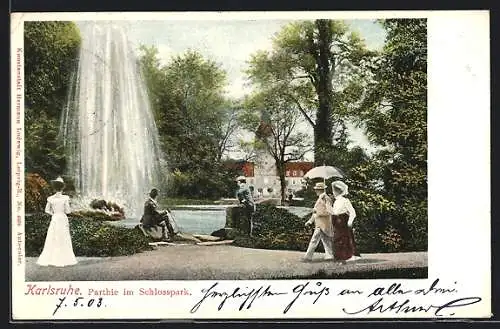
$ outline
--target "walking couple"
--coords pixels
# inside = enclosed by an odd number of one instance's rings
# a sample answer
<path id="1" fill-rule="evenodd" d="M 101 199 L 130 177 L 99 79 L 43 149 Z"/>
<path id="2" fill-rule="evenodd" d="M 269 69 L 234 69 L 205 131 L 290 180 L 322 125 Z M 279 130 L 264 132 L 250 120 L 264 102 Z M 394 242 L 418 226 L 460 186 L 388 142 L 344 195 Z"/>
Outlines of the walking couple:
<path id="1" fill-rule="evenodd" d="M 321 240 L 325 251 L 325 260 L 346 261 L 358 260 L 359 256 L 357 252 L 352 229 L 352 225 L 356 215 L 355 211 L 349 199 L 344 196 L 348 193 L 348 186 L 341 181 L 334 181 L 332 186 L 334 201 L 326 193 L 326 185 L 322 182 L 316 184 L 314 188 L 318 198 L 315 204 L 311 218 L 306 222 L 306 226 L 315 225 L 315 229 L 310 241 L 305 257 L 302 259 L 305 261 L 311 261 L 316 248 Z"/>

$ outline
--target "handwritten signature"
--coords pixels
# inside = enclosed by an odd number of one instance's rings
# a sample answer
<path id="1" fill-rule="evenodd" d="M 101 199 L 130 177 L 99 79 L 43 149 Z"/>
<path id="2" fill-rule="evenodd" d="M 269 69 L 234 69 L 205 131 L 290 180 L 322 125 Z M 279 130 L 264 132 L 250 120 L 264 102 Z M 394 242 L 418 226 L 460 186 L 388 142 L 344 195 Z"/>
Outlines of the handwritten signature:
<path id="1" fill-rule="evenodd" d="M 479 302 L 483 299 L 479 297 L 468 297 L 455 299 L 440 305 L 415 305 L 408 299 L 404 300 L 403 302 L 399 301 L 384 305 L 384 297 L 382 297 L 368 306 L 358 310 L 352 311 L 347 311 L 346 308 L 342 308 L 344 313 L 352 315 L 360 314 L 364 312 L 367 314 L 378 311 L 381 313 L 392 312 L 397 313 L 411 313 L 422 312 L 427 313 L 434 310 L 434 316 L 443 316 L 442 312 L 447 309 L 468 306 Z M 449 316 L 452 316 L 456 313 L 450 313 Z"/>
<path id="2" fill-rule="evenodd" d="M 371 304 L 355 311 L 349 311 L 343 308 L 344 313 L 352 315 L 360 314 L 364 312 L 367 314 L 374 312 L 387 313 L 385 312 L 404 313 L 411 313 L 422 312 L 427 313 L 433 311 L 435 316 L 443 316 L 443 311 L 447 309 L 467 306 L 478 303 L 482 300 L 480 297 L 468 297 L 456 298 L 445 303 L 438 305 L 430 303 L 425 305 L 412 303 L 410 295 L 442 295 L 455 294 L 459 291 L 454 287 L 439 287 L 439 278 L 432 282 L 429 288 L 412 290 L 403 288 L 401 283 L 394 283 L 387 287 L 376 287 L 367 297 L 375 296 L 380 298 Z M 404 301 L 400 300 L 392 302 L 385 303 L 384 297 L 393 296 L 402 296 L 407 295 Z M 456 313 L 451 313 L 448 315 L 452 316 Z"/>
<path id="3" fill-rule="evenodd" d="M 221 299 L 217 309 L 220 312 L 228 300 L 239 299 L 243 299 L 239 306 L 238 310 L 241 311 L 244 309 L 250 309 L 256 299 L 260 299 L 268 297 L 293 294 L 292 300 L 287 304 L 283 311 L 285 315 L 297 301 L 303 296 L 316 296 L 313 302 L 314 305 L 322 296 L 326 296 L 330 293 L 329 288 L 324 286 L 321 282 L 318 282 L 310 288 L 310 283 L 299 284 L 292 289 L 291 293 L 286 291 L 273 291 L 271 285 L 263 286 L 251 289 L 249 288 L 235 287 L 231 292 L 215 290 L 220 283 L 216 282 L 209 289 L 202 289 L 203 297 L 191 308 L 190 312 L 193 313 L 197 312 L 203 303 L 208 299 Z"/>

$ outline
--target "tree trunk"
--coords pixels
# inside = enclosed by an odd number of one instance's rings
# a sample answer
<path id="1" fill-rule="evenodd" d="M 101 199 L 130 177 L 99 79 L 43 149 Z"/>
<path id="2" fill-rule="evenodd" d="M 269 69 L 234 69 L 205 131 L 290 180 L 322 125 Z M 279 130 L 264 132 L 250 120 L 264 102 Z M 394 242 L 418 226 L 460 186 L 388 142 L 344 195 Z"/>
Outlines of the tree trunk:
<path id="1" fill-rule="evenodd" d="M 286 186 L 285 167 L 285 163 L 283 162 L 279 164 L 278 165 L 278 173 L 280 181 L 281 204 L 284 205 L 286 200 Z"/>
<path id="2" fill-rule="evenodd" d="M 332 42 L 332 37 L 331 24 L 330 20 L 315 20 L 318 31 L 318 46 L 316 56 L 316 62 L 317 66 L 316 71 L 317 77 L 316 90 L 318 95 L 319 105 L 317 112 L 314 138 L 315 146 L 314 150 L 315 156 L 315 161 L 316 165 L 321 165 L 326 159 L 326 155 L 332 144 L 332 93 L 333 91 L 330 64 L 330 60 L 333 56 L 330 49 Z"/>

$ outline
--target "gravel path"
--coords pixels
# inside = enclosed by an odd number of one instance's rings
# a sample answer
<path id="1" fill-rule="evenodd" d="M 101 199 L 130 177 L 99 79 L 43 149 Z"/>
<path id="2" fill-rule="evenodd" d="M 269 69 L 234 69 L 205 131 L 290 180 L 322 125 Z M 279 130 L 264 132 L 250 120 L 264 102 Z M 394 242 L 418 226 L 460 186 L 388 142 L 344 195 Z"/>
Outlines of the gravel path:
<path id="1" fill-rule="evenodd" d="M 337 274 L 360 271 L 383 270 L 399 268 L 427 268 L 427 252 L 420 252 L 385 254 L 363 254 L 361 259 L 352 263 L 342 264 L 322 260 L 323 254 L 316 253 L 312 263 L 304 263 L 300 261 L 304 253 L 295 251 L 267 250 L 243 248 L 229 245 L 200 246 L 195 245 L 180 245 L 176 246 L 162 246 L 157 249 L 129 256 L 94 258 L 78 257 L 79 263 L 73 266 L 60 268 L 36 266 L 36 258 L 26 258 L 26 281 L 112 281 L 135 280 L 220 280 L 271 279 L 312 276 L 320 271 Z"/>

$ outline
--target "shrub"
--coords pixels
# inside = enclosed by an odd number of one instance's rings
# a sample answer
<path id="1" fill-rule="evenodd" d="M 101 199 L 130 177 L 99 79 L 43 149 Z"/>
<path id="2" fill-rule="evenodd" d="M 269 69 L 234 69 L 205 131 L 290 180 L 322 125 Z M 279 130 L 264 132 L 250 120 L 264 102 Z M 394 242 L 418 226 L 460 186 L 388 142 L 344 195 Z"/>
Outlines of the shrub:
<path id="1" fill-rule="evenodd" d="M 289 250 L 305 251 L 307 247 L 313 231 L 303 225 L 311 217 L 311 213 L 301 218 L 289 212 L 285 209 L 269 205 L 258 204 L 254 217 L 254 233 L 252 238 L 248 236 L 245 223 L 239 217 L 238 207 L 228 211 L 228 216 L 233 217 L 227 222 L 235 226 L 240 233 L 236 238 L 233 244 L 244 247 L 266 249 Z M 375 206 L 369 203 L 363 205 L 353 202 L 355 208 L 360 210 L 354 224 L 354 235 L 359 253 L 377 253 L 386 252 L 419 251 L 426 250 L 427 233 L 424 216 L 414 217 L 401 225 L 410 229 L 404 232 L 390 223 L 401 222 L 398 217 L 391 217 L 395 211 L 383 212 L 374 207 L 370 213 L 365 206 Z M 425 214 L 425 208 L 412 208 L 416 214 L 417 209 Z M 317 249 L 318 253 L 323 251 L 321 242 Z M 366 197 L 363 202 L 367 201 Z"/>
<path id="2" fill-rule="evenodd" d="M 272 205 L 264 204 L 259 204 L 253 218 L 255 224 L 253 237 L 243 234 L 236 237 L 234 243 L 239 246 L 245 247 L 265 249 L 294 250 L 306 250 L 312 232 L 304 226 L 307 219 L 299 217 L 282 208 L 278 208 Z M 234 209 L 238 209 L 236 206 Z"/>
<path id="3" fill-rule="evenodd" d="M 50 194 L 50 187 L 46 180 L 42 178 L 39 174 L 33 173 L 27 173 L 25 177 L 25 211 L 29 213 L 34 212 L 40 212 L 44 210 L 47 198 Z"/>
<path id="4" fill-rule="evenodd" d="M 98 257 L 130 255 L 136 253 L 153 249 L 148 245 L 149 241 L 137 227 L 133 229 L 111 225 L 106 223 L 89 218 L 77 217 L 69 215 L 69 221 L 74 253 L 77 256 Z M 34 257 L 39 256 L 43 248 L 47 231 L 51 218 L 48 214 L 39 213 L 26 217 L 25 231 L 26 239 L 25 243 L 26 253 L 27 257 Z"/>

